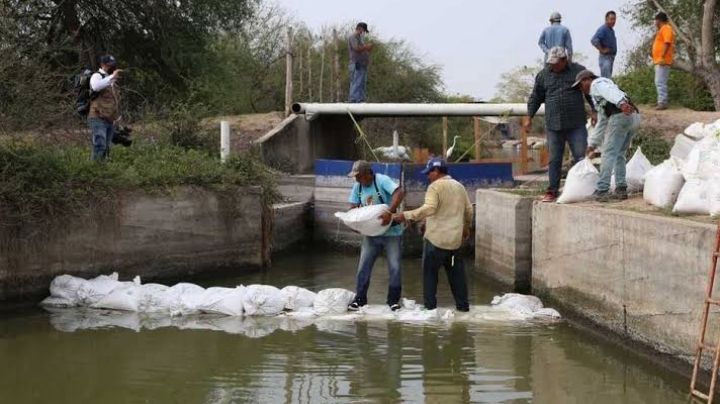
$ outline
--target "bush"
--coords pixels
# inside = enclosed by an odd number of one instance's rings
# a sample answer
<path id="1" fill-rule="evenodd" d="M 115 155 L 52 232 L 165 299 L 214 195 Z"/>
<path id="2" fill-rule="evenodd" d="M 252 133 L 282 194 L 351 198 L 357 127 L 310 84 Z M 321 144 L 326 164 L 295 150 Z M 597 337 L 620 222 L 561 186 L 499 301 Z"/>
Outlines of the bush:
<path id="1" fill-rule="evenodd" d="M 673 69 L 670 74 L 669 83 L 669 98 L 671 103 L 695 110 L 704 111 L 714 111 L 714 105 L 712 97 L 704 84 L 700 81 L 688 73 Z M 615 81 L 632 99 L 636 104 L 656 104 L 657 96 L 654 81 L 654 69 L 651 65 L 641 69 L 637 69 L 620 76 L 616 77 Z"/>

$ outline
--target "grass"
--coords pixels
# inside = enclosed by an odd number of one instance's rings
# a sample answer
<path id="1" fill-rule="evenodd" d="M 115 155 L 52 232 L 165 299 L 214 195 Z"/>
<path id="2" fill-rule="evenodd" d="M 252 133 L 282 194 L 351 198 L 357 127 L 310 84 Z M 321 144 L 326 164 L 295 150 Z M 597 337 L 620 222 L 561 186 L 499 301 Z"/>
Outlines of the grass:
<path id="1" fill-rule="evenodd" d="M 87 210 L 88 206 L 116 202 L 120 192 L 134 189 L 157 190 L 168 190 L 173 187 L 190 185 L 222 190 L 235 186 L 257 185 L 262 187 L 266 203 L 271 203 L 278 199 L 273 175 L 261 161 L 257 154 L 252 152 L 231 158 L 224 164 L 204 151 L 185 148 L 167 143 L 136 142 L 131 148 L 114 147 L 110 161 L 99 163 L 90 161 L 88 147 L 47 145 L 20 140 L 0 140 L 0 227 L 14 226 L 71 215 Z"/>

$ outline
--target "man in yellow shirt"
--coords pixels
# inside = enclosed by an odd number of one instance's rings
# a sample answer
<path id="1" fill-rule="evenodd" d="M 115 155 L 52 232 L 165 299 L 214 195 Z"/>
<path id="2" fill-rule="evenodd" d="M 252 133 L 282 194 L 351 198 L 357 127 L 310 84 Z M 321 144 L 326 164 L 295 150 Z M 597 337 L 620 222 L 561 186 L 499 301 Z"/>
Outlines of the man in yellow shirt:
<path id="1" fill-rule="evenodd" d="M 667 109 L 668 101 L 668 81 L 671 64 L 672 66 L 675 48 L 674 44 L 675 40 L 675 35 L 669 22 L 668 17 L 664 12 L 659 12 L 655 18 L 655 23 L 657 30 L 652 49 L 652 58 L 655 65 L 655 83 L 657 91 L 657 110 L 663 110 Z"/>
<path id="2" fill-rule="evenodd" d="M 420 208 L 393 215 L 393 220 L 398 222 L 426 220 L 426 229 L 424 237 L 423 260 L 423 274 L 424 304 L 426 309 L 433 310 L 437 305 L 436 297 L 439 268 L 444 265 L 458 311 L 469 311 L 467 283 L 462 257 L 458 254 L 463 241 L 469 237 L 473 211 L 468 195 L 463 185 L 449 176 L 446 162 L 439 158 L 431 158 L 422 172 L 427 175 L 430 183 L 426 193 L 424 203 Z"/>

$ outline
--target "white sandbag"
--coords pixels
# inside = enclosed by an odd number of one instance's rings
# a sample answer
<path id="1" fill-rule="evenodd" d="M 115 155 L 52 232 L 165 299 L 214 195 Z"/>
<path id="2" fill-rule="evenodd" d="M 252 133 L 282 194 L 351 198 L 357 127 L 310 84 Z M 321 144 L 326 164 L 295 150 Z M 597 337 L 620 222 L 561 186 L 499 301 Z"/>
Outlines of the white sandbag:
<path id="1" fill-rule="evenodd" d="M 46 305 L 70 307 L 79 304 L 78 291 L 88 280 L 69 275 L 61 275 L 54 278 L 50 285 L 50 297 L 56 298 L 43 303 Z"/>
<path id="2" fill-rule="evenodd" d="M 40 304 L 47 307 L 58 307 L 62 308 L 75 307 L 77 306 L 77 299 L 70 299 L 63 297 L 49 296 L 43 300 Z"/>
<path id="3" fill-rule="evenodd" d="M 285 298 L 282 292 L 277 287 L 266 285 L 250 285 L 245 288 L 243 303 L 243 308 L 246 315 L 253 316 L 271 316 L 279 314 L 284 310 L 285 304 Z"/>
<path id="4" fill-rule="evenodd" d="M 379 236 L 385 233 L 391 224 L 383 226 L 380 217 L 383 213 L 389 211 L 389 207 L 384 204 L 378 204 L 352 209 L 346 212 L 336 212 L 335 216 L 341 220 L 345 225 L 358 232 L 366 236 Z"/>
<path id="5" fill-rule="evenodd" d="M 158 309 L 167 312 L 172 316 L 193 314 L 199 312 L 198 307 L 200 303 L 200 299 L 205 289 L 197 285 L 188 283 L 179 283 L 164 291 L 159 296 Z"/>
<path id="6" fill-rule="evenodd" d="M 142 293 L 142 288 L 136 284 L 126 285 L 115 288 L 108 294 L 95 303 L 90 306 L 96 308 L 127 311 L 134 312 L 138 312 Z"/>
<path id="7" fill-rule="evenodd" d="M 626 175 L 627 191 L 632 193 L 642 191 L 644 184 L 644 178 L 647 172 L 653 168 L 652 164 L 642 152 L 639 146 L 626 166 Z"/>
<path id="8" fill-rule="evenodd" d="M 720 174 L 717 176 L 715 176 L 707 180 L 708 195 L 709 211 L 712 216 L 716 216 L 720 215 Z"/>
<path id="9" fill-rule="evenodd" d="M 280 290 L 286 299 L 285 308 L 289 310 L 296 310 L 298 309 L 312 307 L 317 294 L 307 289 L 295 286 L 287 286 Z"/>
<path id="10" fill-rule="evenodd" d="M 647 172 L 645 180 L 643 196 L 645 201 L 657 207 L 664 208 L 669 208 L 673 206 L 681 189 L 685 181 L 680 169 L 682 165 L 681 161 L 674 158 L 670 158 Z"/>
<path id="11" fill-rule="evenodd" d="M 503 308 L 513 312 L 519 313 L 525 315 L 532 315 L 537 311 L 543 308 L 543 304 L 541 300 L 535 296 L 512 293 L 508 293 L 501 296 L 495 296 L 490 305 Z"/>
<path id="12" fill-rule="evenodd" d="M 541 309 L 540 309 L 534 313 L 535 317 L 540 317 L 557 318 L 561 318 L 561 317 L 560 313 L 556 310 L 551 308 L 543 308 Z"/>
<path id="13" fill-rule="evenodd" d="M 686 180 L 694 178 L 707 179 L 714 176 L 720 172 L 720 140 L 714 136 L 708 136 L 698 142 L 688 156 L 687 160 L 683 167 L 682 172 Z"/>
<path id="14" fill-rule="evenodd" d="M 687 136 L 683 134 L 678 134 L 675 138 L 674 144 L 670 151 L 670 156 L 683 160 L 686 160 L 697 142 L 696 140 L 692 139 Z"/>
<path id="15" fill-rule="evenodd" d="M 564 188 L 560 196 L 557 201 L 559 203 L 571 203 L 578 202 L 590 199 L 596 188 L 599 176 L 599 172 L 588 159 L 583 159 L 572 167 L 568 172 Z"/>
<path id="16" fill-rule="evenodd" d="M 85 282 L 81 285 L 77 292 L 79 303 L 86 306 L 91 306 L 110 293 L 114 289 L 124 284 L 118 281 L 118 275 L 116 272 L 109 275 L 101 275 Z"/>
<path id="17" fill-rule="evenodd" d="M 695 122 L 689 126 L 684 130 L 684 134 L 692 139 L 697 140 L 704 138 L 706 133 L 704 124 L 700 122 Z"/>
<path id="18" fill-rule="evenodd" d="M 148 283 L 140 286 L 142 290 L 141 296 L 138 305 L 138 309 L 140 312 L 151 313 L 164 311 L 165 307 L 163 306 L 164 294 L 169 288 L 168 286 L 154 283 Z"/>
<path id="19" fill-rule="evenodd" d="M 318 292 L 313 304 L 314 311 L 318 314 L 322 315 L 331 314 L 339 314 L 347 312 L 348 305 L 352 302 L 355 297 L 355 293 L 346 289 L 338 288 L 330 288 Z"/>
<path id="20" fill-rule="evenodd" d="M 221 314 L 231 316 L 240 316 L 243 314 L 244 286 L 239 286 L 235 288 L 212 287 L 205 290 L 200 299 L 200 303 L 198 307 L 201 312 L 206 313 Z"/>
<path id="21" fill-rule="evenodd" d="M 686 181 L 679 194 L 673 209 L 673 213 L 697 214 L 702 214 L 706 215 L 710 213 L 710 207 L 709 192 L 707 181 L 694 178 Z"/>

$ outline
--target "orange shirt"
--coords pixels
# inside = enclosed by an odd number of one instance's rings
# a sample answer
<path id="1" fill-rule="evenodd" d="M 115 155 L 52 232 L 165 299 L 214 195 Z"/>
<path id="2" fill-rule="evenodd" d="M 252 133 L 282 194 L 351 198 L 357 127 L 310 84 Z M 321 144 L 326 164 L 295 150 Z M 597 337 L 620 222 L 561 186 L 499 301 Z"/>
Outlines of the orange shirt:
<path id="1" fill-rule="evenodd" d="M 675 49 L 674 43 L 675 41 L 675 35 L 671 26 L 666 23 L 657 31 L 652 49 L 653 64 L 659 64 L 662 62 L 670 66 L 673 62 L 673 57 Z M 670 44 L 667 54 L 663 56 L 665 44 Z"/>

